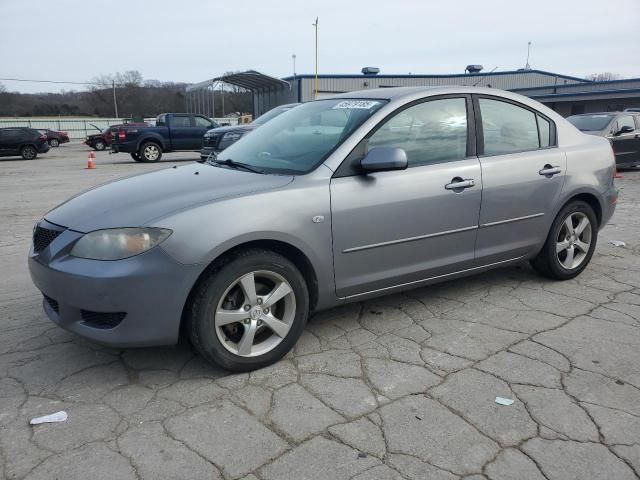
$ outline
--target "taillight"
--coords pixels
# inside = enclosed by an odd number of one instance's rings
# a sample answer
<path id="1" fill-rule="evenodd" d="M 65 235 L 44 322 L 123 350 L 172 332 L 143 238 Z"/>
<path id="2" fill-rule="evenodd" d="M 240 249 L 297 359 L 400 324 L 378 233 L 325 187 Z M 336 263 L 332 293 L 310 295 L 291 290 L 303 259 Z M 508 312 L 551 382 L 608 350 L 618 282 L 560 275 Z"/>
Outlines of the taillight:
<path id="1" fill-rule="evenodd" d="M 124 140 L 126 137 L 126 132 L 122 129 L 121 128 L 118 132 L 118 139 L 120 140 Z"/>
<path id="2" fill-rule="evenodd" d="M 47 136 L 46 134 L 41 134 L 39 137 L 40 140 L 46 141 L 48 137 Z"/>

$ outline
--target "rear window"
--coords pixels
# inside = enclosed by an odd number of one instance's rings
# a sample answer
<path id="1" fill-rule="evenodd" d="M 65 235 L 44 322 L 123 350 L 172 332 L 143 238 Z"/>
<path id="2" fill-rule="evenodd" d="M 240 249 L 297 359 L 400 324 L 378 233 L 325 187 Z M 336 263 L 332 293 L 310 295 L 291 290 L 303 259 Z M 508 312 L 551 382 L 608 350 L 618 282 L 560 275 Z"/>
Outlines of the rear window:
<path id="1" fill-rule="evenodd" d="M 580 115 L 567 117 L 567 120 L 577 128 L 582 131 L 597 131 L 605 129 L 609 125 L 614 115 L 602 114 L 595 114 L 593 115 Z"/>

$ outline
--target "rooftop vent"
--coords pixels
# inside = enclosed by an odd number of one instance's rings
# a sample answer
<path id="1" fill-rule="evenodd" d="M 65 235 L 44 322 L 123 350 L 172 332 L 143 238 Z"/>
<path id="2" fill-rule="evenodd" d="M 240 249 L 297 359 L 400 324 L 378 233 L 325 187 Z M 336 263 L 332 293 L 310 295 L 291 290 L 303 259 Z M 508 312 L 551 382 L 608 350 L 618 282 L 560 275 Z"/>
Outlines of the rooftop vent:
<path id="1" fill-rule="evenodd" d="M 483 65 L 475 64 L 476 65 L 471 64 L 473 65 L 467 65 L 466 69 L 465 67 L 465 72 L 472 73 L 470 74 L 482 72 L 481 71 L 483 70 Z"/>
<path id="2" fill-rule="evenodd" d="M 379 73 L 380 71 L 380 69 L 376 67 L 365 67 L 360 71 L 365 75 L 375 75 Z"/>

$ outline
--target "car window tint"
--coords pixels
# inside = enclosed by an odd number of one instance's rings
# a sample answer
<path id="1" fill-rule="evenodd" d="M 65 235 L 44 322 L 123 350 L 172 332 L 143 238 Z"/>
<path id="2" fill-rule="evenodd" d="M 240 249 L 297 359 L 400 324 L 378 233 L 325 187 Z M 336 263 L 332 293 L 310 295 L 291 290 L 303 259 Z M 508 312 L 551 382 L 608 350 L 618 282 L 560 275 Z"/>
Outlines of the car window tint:
<path id="1" fill-rule="evenodd" d="M 212 126 L 210 121 L 202 117 L 194 117 L 196 126 L 197 127 L 211 128 Z"/>
<path id="2" fill-rule="evenodd" d="M 482 98 L 479 100 L 484 137 L 484 155 L 497 155 L 539 149 L 539 140 L 535 114 L 528 110 L 506 102 Z"/>
<path id="3" fill-rule="evenodd" d="M 378 147 L 398 147 L 406 150 L 409 166 L 414 166 L 462 159 L 466 157 L 467 145 L 467 121 L 466 100 L 462 98 L 448 98 L 429 101 L 407 108 L 384 123 L 370 138 L 368 144 L 368 150 Z"/>
<path id="4" fill-rule="evenodd" d="M 632 116 L 628 115 L 623 115 L 625 116 L 621 116 L 617 119 L 618 125 L 618 132 L 622 127 L 626 126 L 629 126 L 634 129 L 635 129 L 634 121 L 633 120 Z"/>
<path id="5" fill-rule="evenodd" d="M 178 117 L 173 117 L 172 120 L 171 126 L 174 128 L 187 128 L 191 126 L 189 117 L 181 116 L 176 116 Z"/>
<path id="6" fill-rule="evenodd" d="M 540 141 L 540 147 L 542 148 L 549 147 L 551 144 L 550 134 L 551 136 L 550 122 L 542 117 L 538 115 L 537 117 L 539 133 Z"/>

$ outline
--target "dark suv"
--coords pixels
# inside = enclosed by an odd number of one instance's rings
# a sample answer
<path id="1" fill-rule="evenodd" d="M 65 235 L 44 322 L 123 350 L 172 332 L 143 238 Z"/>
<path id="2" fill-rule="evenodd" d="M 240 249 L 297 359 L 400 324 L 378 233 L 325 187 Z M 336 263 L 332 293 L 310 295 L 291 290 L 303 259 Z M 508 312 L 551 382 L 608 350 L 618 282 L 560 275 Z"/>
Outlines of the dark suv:
<path id="1" fill-rule="evenodd" d="M 28 128 L 19 127 L 15 128 L 0 128 L 0 156 L 22 156 L 23 159 L 28 160 L 36 158 L 38 153 L 46 153 L 50 147 L 47 141 L 47 136 L 34 129 Z"/>
<path id="2" fill-rule="evenodd" d="M 571 116 L 566 119 L 584 133 L 609 138 L 615 153 L 617 168 L 632 168 L 640 165 L 640 114 L 629 111 L 624 112 L 612 112 L 585 114 Z"/>

